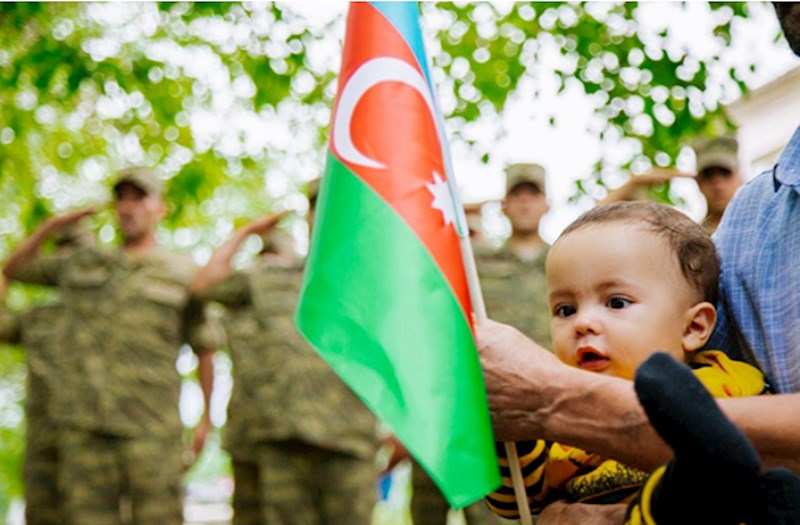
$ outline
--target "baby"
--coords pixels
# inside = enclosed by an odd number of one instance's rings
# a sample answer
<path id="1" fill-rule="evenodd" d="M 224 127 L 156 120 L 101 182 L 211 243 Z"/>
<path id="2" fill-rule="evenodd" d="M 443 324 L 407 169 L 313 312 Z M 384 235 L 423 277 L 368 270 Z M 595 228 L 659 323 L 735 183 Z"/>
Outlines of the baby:
<path id="1" fill-rule="evenodd" d="M 550 249 L 546 265 L 553 349 L 560 360 L 572 366 L 593 372 L 633 380 L 636 371 L 652 354 L 665 353 L 692 368 L 694 374 L 714 397 L 759 395 L 768 391 L 764 378 L 759 370 L 745 363 L 731 360 L 722 352 L 703 349 L 715 326 L 720 266 L 714 245 L 701 227 L 684 214 L 668 206 L 642 201 L 635 201 L 599 206 L 583 214 L 564 231 Z M 524 441 L 517 444 L 531 514 L 537 514 L 554 500 L 589 503 L 624 503 L 637 496 L 648 474 L 579 449 L 545 441 Z M 502 518 L 519 518 L 509 471 L 502 444 L 498 444 L 503 486 L 486 499 L 490 508 Z"/>

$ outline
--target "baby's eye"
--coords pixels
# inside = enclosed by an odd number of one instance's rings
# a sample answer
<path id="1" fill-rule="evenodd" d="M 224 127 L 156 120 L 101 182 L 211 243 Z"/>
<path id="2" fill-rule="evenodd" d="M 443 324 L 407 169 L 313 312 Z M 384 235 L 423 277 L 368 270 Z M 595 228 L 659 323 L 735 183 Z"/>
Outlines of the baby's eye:
<path id="1" fill-rule="evenodd" d="M 607 306 L 612 309 L 622 309 L 626 307 L 631 304 L 630 300 L 620 297 L 612 297 L 607 301 Z"/>
<path id="2" fill-rule="evenodd" d="M 557 317 L 568 317 L 574 314 L 576 310 L 574 306 L 570 305 L 557 305 L 554 310 L 554 315 Z"/>

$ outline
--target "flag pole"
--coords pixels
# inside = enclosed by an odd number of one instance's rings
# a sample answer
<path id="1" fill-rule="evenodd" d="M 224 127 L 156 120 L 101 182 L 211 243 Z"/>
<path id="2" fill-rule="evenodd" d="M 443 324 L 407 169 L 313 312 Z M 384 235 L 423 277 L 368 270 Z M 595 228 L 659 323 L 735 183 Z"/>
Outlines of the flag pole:
<path id="1" fill-rule="evenodd" d="M 456 217 L 456 228 L 458 235 L 462 259 L 465 269 L 470 299 L 476 322 L 480 324 L 488 319 L 478 276 L 477 269 L 469 235 L 469 231 L 465 213 L 455 182 L 450 153 L 442 115 L 438 102 L 438 97 L 432 95 L 432 102 L 435 109 L 434 114 L 434 121 L 442 148 L 443 157 L 446 179 Z M 533 525 L 515 442 L 504 442 L 504 446 L 507 457 L 520 518 L 521 525 Z M 431 94 L 435 93 L 434 87 L 428 78 Z"/>
<path id="2" fill-rule="evenodd" d="M 476 264 L 470 240 L 468 235 L 459 235 L 462 257 L 464 261 L 470 297 L 477 324 L 484 322 L 488 319 L 478 277 Z M 516 446 L 515 442 L 504 442 L 504 446 L 512 479 L 521 525 L 532 525 L 532 521 Z M 460 202 L 456 201 L 461 214 L 463 214 L 463 207 Z M 464 226 L 466 226 L 466 219 L 464 218 Z"/>
<path id="3" fill-rule="evenodd" d="M 444 147 L 442 148 L 448 187 L 456 217 L 456 228 L 458 235 L 462 259 L 465 269 L 470 299 L 476 323 L 480 324 L 488 319 L 481 289 L 476 265 L 469 234 L 469 230 L 464 209 L 455 184 L 449 149 L 446 144 L 443 122 L 437 119 L 437 126 L 440 140 Z M 504 446 L 512 479 L 521 525 L 533 525 L 520 465 L 515 442 L 504 442 Z M 438 116 L 442 114 L 437 111 Z"/>

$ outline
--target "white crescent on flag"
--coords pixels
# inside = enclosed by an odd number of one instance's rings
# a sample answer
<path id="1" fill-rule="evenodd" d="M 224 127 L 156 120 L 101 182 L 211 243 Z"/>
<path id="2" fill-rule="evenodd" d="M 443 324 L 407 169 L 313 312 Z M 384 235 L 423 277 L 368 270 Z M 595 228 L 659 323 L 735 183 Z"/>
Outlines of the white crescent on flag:
<path id="1" fill-rule="evenodd" d="M 385 165 L 365 155 L 356 148 L 352 141 L 351 124 L 353 112 L 364 94 L 371 88 L 378 84 L 385 82 L 399 82 L 407 85 L 418 91 L 425 101 L 433 119 L 434 117 L 434 105 L 428 84 L 420 73 L 408 63 L 396 58 L 386 57 L 378 57 L 366 62 L 358 68 L 345 85 L 340 95 L 334 118 L 333 145 L 342 159 L 352 164 L 378 169 L 385 169 Z"/>

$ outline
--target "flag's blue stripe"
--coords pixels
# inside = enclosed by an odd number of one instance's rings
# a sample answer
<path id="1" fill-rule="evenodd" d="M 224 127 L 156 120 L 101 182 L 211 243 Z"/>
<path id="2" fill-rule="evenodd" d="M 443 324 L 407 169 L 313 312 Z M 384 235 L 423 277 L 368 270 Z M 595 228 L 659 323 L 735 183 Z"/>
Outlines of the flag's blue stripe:
<path id="1" fill-rule="evenodd" d="M 419 12 L 417 2 L 371 2 L 370 4 L 379 11 L 391 22 L 407 43 L 410 49 L 415 56 L 419 66 L 428 84 L 432 87 L 422 35 L 419 23 Z"/>

